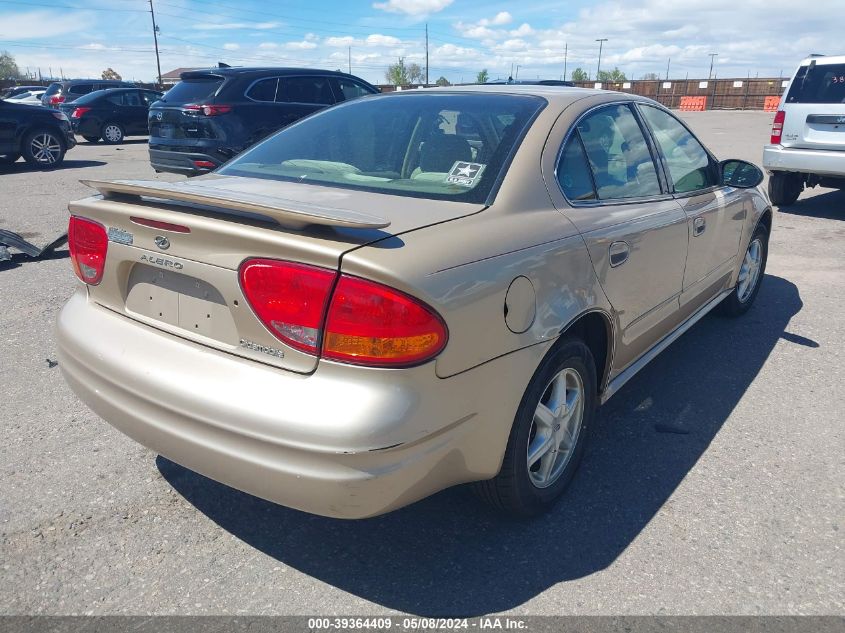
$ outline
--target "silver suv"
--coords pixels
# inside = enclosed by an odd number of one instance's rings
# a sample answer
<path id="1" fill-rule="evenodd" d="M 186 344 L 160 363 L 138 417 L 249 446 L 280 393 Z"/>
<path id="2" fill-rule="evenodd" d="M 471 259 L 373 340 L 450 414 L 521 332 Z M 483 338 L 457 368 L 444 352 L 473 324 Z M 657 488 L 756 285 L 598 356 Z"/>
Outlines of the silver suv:
<path id="1" fill-rule="evenodd" d="M 795 202 L 804 188 L 819 185 L 834 188 L 845 188 L 845 56 L 813 56 L 802 61 L 786 90 L 774 119 L 770 142 L 764 149 L 763 166 L 770 173 L 769 194 L 772 204 L 787 205 Z"/>

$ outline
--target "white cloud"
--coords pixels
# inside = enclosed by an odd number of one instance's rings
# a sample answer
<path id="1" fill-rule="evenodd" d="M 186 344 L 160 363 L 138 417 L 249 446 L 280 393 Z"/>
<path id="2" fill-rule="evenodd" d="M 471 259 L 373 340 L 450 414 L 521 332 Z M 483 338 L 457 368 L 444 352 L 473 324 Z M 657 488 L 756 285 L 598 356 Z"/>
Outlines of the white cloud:
<path id="1" fill-rule="evenodd" d="M 451 5 L 454 0 L 388 0 L 385 2 L 376 2 L 372 6 L 377 9 L 393 13 L 403 13 L 408 15 L 417 16 L 425 15 L 438 12 Z"/>
<path id="2" fill-rule="evenodd" d="M 270 42 L 263 42 L 258 45 L 259 50 L 260 49 L 265 50 L 271 50 L 276 49 L 280 46 L 276 43 Z"/>
<path id="3" fill-rule="evenodd" d="M 534 30 L 528 23 L 524 23 L 519 27 L 509 32 L 510 35 L 516 37 L 523 37 L 534 34 Z"/>
<path id="4" fill-rule="evenodd" d="M 369 46 L 379 46 L 394 47 L 401 44 L 401 39 L 391 36 L 379 34 L 371 34 L 366 39 L 366 44 Z"/>
<path id="5" fill-rule="evenodd" d="M 317 48 L 317 44 L 315 42 L 308 40 L 302 41 L 294 41 L 285 43 L 284 47 L 289 50 L 309 50 Z"/>
<path id="6" fill-rule="evenodd" d="M 323 43 L 327 46 L 334 47 L 347 47 L 359 43 L 356 39 L 350 36 L 346 36 L 342 37 L 331 37 L 324 39 Z"/>
<path id="7" fill-rule="evenodd" d="M 240 45 L 236 43 L 225 43 L 223 46 L 224 49 L 230 51 L 234 51 L 240 49 Z"/>
<path id="8" fill-rule="evenodd" d="M 88 43 L 77 48 L 84 50 L 93 50 L 97 51 L 102 50 L 106 50 L 106 46 L 100 43 Z"/>
<path id="9" fill-rule="evenodd" d="M 511 14 L 506 11 L 499 12 L 492 20 L 483 19 L 479 22 L 483 25 L 502 25 L 509 24 L 513 19 Z"/>

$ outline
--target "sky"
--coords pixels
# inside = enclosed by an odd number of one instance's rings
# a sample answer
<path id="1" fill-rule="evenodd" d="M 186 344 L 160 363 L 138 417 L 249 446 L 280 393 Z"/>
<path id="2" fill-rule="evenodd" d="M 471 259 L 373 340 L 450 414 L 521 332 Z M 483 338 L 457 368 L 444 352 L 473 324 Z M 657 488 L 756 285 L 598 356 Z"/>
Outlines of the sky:
<path id="1" fill-rule="evenodd" d="M 425 66 L 425 27 L 429 29 L 429 78 L 432 83 L 442 76 L 454 83 L 474 81 L 478 72 L 486 68 L 491 78 L 558 79 L 580 66 L 594 78 L 602 37 L 601 69 L 619 68 L 630 78 L 638 79 L 649 72 L 673 78 L 707 78 L 713 53 L 715 77 L 788 76 L 809 53 L 845 54 L 841 24 L 842 0 L 814 0 L 811 11 L 801 12 L 795 0 L 631 0 L 612 2 L 575 0 L 504 2 L 493 0 L 153 0 L 157 20 L 162 74 L 179 67 L 208 67 L 220 61 L 236 66 L 293 66 L 347 70 L 373 83 L 385 83 L 385 69 L 399 58 Z M 109 66 L 127 80 L 153 81 L 156 73 L 149 0 L 0 0 L 0 50 L 12 53 L 21 69 L 68 77 L 97 77 Z"/>

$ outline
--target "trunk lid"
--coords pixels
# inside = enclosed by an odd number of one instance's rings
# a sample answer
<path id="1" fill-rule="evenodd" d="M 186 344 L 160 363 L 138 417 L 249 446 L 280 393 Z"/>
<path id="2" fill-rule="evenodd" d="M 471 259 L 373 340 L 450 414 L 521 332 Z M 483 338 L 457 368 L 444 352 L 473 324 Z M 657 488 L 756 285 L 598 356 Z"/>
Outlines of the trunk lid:
<path id="1" fill-rule="evenodd" d="M 384 248 L 401 248 L 403 232 L 478 212 L 484 207 L 477 204 L 446 202 L 232 176 L 211 175 L 177 183 L 125 181 L 109 182 L 87 181 L 103 195 L 71 203 L 70 212 L 102 223 L 110 235 L 103 282 L 89 288 L 90 300 L 146 325 L 204 345 L 267 364 L 302 373 L 314 371 L 318 359 L 285 345 L 265 328 L 253 312 L 240 287 L 237 269 L 245 259 L 256 257 L 280 259 L 338 270 L 344 253 L 380 240 Z"/>
<path id="2" fill-rule="evenodd" d="M 804 65 L 800 66 L 788 89 L 781 108 L 786 112 L 781 141 L 784 146 L 792 148 L 845 151 L 845 63 L 837 63 L 819 57 Z"/>

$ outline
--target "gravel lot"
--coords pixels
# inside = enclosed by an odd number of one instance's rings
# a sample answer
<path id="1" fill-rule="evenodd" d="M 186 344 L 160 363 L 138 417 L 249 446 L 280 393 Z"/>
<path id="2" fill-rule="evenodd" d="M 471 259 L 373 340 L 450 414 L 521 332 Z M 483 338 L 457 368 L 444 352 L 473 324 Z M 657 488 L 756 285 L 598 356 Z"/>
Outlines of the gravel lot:
<path id="1" fill-rule="evenodd" d="M 279 507 L 222 486 L 158 457 L 112 429 L 76 400 L 55 366 L 54 320 L 76 283 L 64 250 L 53 260 L 0 266 L 0 478 L 0 614 L 375 614 L 393 612 L 476 615 L 503 611 L 524 614 L 844 614 L 843 541 L 845 382 L 845 192 L 816 189 L 776 215 L 767 275 L 754 309 L 739 321 L 708 315 L 604 406 L 583 468 L 558 510 L 534 522 L 503 521 L 459 487 L 387 516 L 360 522 L 334 521 Z M 65 229 L 68 202 L 91 192 L 79 178 L 181 178 L 152 173 L 143 140 L 115 147 L 82 143 L 69 153 L 63 170 L 31 173 L 21 162 L 0 172 L 0 228 L 15 230 L 42 245 Z M 719 156 L 760 161 L 772 115 L 759 112 L 686 113 L 685 118 Z"/>

